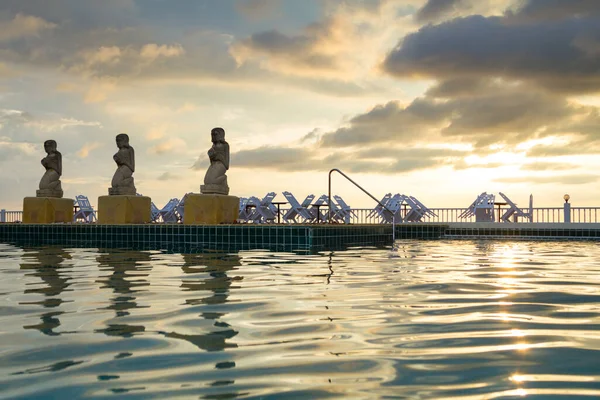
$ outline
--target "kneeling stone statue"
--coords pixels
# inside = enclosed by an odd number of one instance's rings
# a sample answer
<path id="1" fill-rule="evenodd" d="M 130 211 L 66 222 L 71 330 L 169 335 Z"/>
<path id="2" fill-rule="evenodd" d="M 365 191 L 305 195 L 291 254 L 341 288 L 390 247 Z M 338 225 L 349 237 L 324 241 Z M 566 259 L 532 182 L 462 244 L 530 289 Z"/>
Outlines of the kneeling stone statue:
<path id="1" fill-rule="evenodd" d="M 47 169 L 39 184 L 39 190 L 36 191 L 36 197 L 46 197 L 63 198 L 63 192 L 61 185 L 60 177 L 62 174 L 62 155 L 57 149 L 57 144 L 55 140 L 48 140 L 44 142 L 44 148 L 47 154 L 47 156 L 41 160 L 41 164 Z"/>
<path id="2" fill-rule="evenodd" d="M 117 169 L 112 179 L 111 188 L 109 188 L 109 195 L 136 195 L 136 187 L 135 189 L 133 174 L 135 170 L 135 158 L 134 149 L 129 144 L 129 138 L 127 134 L 122 133 L 116 136 L 116 143 L 119 150 L 113 157 L 113 158 L 117 165 Z"/>
<path id="3" fill-rule="evenodd" d="M 206 173 L 204 180 L 204 185 L 201 185 L 200 190 L 202 194 L 216 194 L 229 195 L 226 172 L 229 168 L 230 158 L 229 144 L 225 140 L 225 132 L 223 128 L 217 128 L 211 130 L 212 147 L 208 150 L 208 155 L 211 163 Z"/>

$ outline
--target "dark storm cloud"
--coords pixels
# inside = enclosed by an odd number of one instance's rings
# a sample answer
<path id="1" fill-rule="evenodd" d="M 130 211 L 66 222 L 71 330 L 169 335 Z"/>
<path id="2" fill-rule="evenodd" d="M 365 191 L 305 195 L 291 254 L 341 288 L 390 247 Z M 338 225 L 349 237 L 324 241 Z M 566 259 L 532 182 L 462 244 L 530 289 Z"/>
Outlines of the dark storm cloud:
<path id="1" fill-rule="evenodd" d="M 508 11 L 507 16 L 519 19 L 540 20 L 544 19 L 551 20 L 562 19 L 566 17 L 600 16 L 600 2 L 596 0 L 526 0 L 522 6 L 515 11 Z"/>
<path id="2" fill-rule="evenodd" d="M 314 50 L 316 43 L 315 39 L 308 36 L 301 35 L 297 36 L 288 36 L 276 30 L 272 30 L 254 34 L 239 43 L 238 46 L 242 46 L 246 51 L 261 53 L 273 56 L 287 58 L 294 62 L 299 64 L 298 67 L 306 67 L 312 69 L 333 69 L 336 63 L 334 58 L 318 52 Z"/>
<path id="3" fill-rule="evenodd" d="M 600 37 L 600 23 L 598 18 L 573 18 L 555 21 L 544 21 L 524 24 L 510 23 L 507 18 L 474 16 L 454 20 L 438 25 L 428 25 L 404 38 L 397 47 L 388 54 L 382 68 L 388 73 L 399 78 L 414 77 L 427 77 L 435 79 L 502 77 L 517 80 L 526 80 L 556 91 L 576 93 L 594 92 L 600 90 L 600 52 L 593 51 L 596 39 Z M 584 38 L 586 45 L 580 45 Z"/>
<path id="4" fill-rule="evenodd" d="M 438 103 L 428 98 L 418 98 L 405 107 L 393 100 L 384 105 L 378 105 L 366 113 L 357 115 L 349 121 L 349 125 L 323 135 L 320 143 L 321 147 L 345 147 L 394 141 L 411 143 L 417 140 L 423 140 L 427 133 L 433 128 L 440 128 L 443 121 L 449 116 L 450 109 L 445 103 Z"/>
<path id="5" fill-rule="evenodd" d="M 419 9 L 415 15 L 416 20 L 420 22 L 424 22 L 436 20 L 454 10 L 454 8 L 461 5 L 461 3 L 464 3 L 464 0 L 428 0 L 424 6 L 420 9 Z"/>
<path id="6" fill-rule="evenodd" d="M 490 92 L 500 89 L 501 85 L 492 81 L 491 79 L 485 78 L 459 77 L 461 78 L 454 78 L 442 81 L 429 88 L 426 93 L 427 96 L 435 98 L 446 98 L 467 97 L 475 95 L 479 93 Z"/>
<path id="7" fill-rule="evenodd" d="M 461 87 L 453 81 L 449 84 L 444 82 L 430 90 L 426 96 L 416 99 L 406 107 L 396 102 L 390 102 L 384 105 L 378 105 L 366 113 L 357 115 L 350 119 L 347 125 L 322 135 L 320 145 L 324 147 L 343 147 L 360 146 L 377 143 L 409 143 L 440 140 L 448 141 L 451 136 L 457 143 L 468 142 L 479 148 L 495 143 L 517 144 L 523 141 L 548 135 L 568 132 L 582 134 L 589 134 L 583 129 L 593 125 L 587 120 L 594 117 L 594 108 L 579 107 L 572 105 L 563 97 L 547 93 L 525 85 L 505 85 L 493 83 L 478 83 L 472 87 Z M 443 100 L 435 98 L 434 94 L 443 94 Z M 578 117 L 580 122 L 572 122 L 571 117 Z M 560 131 L 555 130 L 562 126 Z M 454 96 L 449 98 L 451 92 Z"/>

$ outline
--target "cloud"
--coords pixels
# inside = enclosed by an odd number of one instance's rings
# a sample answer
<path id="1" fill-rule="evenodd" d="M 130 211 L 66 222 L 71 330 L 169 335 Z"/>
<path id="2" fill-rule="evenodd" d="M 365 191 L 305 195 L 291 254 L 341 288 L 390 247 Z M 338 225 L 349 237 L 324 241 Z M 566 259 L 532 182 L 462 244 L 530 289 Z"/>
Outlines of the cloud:
<path id="1" fill-rule="evenodd" d="M 115 79 L 107 78 L 103 78 L 101 79 L 95 79 L 90 83 L 85 92 L 84 97 L 84 103 L 89 104 L 93 103 L 97 103 L 105 101 L 111 93 L 117 89 L 117 83 Z"/>
<path id="2" fill-rule="evenodd" d="M 148 151 L 151 154 L 155 154 L 160 155 L 164 154 L 171 153 L 175 150 L 185 148 L 186 144 L 183 140 L 177 137 L 172 137 L 150 148 Z"/>
<path id="3" fill-rule="evenodd" d="M 39 130 L 45 132 L 53 132 L 63 130 L 68 128 L 77 127 L 89 127 L 102 128 L 102 123 L 95 121 L 86 121 L 80 120 L 73 118 L 68 118 L 61 117 L 57 118 L 35 119 L 26 122 L 25 125 Z"/>
<path id="4" fill-rule="evenodd" d="M 443 103 L 427 98 L 418 98 L 405 107 L 397 101 L 391 101 L 383 105 L 377 105 L 366 113 L 357 115 L 350 119 L 348 126 L 342 127 L 332 132 L 328 132 L 322 135 L 320 143 L 321 147 L 345 147 L 379 143 L 392 142 L 399 143 L 403 142 L 410 143 L 430 137 L 432 133 L 443 127 L 443 122 L 450 114 L 450 109 Z"/>
<path id="5" fill-rule="evenodd" d="M 521 24 L 510 22 L 508 18 L 474 16 L 454 20 L 438 25 L 428 25 L 402 39 L 398 46 L 389 53 L 382 65 L 384 71 L 393 76 L 401 78 L 419 78 L 438 79 L 503 77 L 509 80 L 528 81 L 547 89 L 568 93 L 600 92 L 600 58 L 577 46 L 576 42 L 579 37 L 600 37 L 600 22 L 594 18 L 577 18 Z"/>
<path id="6" fill-rule="evenodd" d="M 56 28 L 56 24 L 48 22 L 41 18 L 29 15 L 26 15 L 19 13 L 10 21 L 0 21 L 0 42 L 22 38 L 24 37 L 39 36 L 42 31 Z"/>
<path id="7" fill-rule="evenodd" d="M 317 73 L 333 73 L 340 68 L 335 56 L 319 48 L 319 44 L 328 34 L 322 35 L 316 29 L 312 32 L 305 35 L 289 36 L 276 30 L 267 31 L 254 34 L 248 38 L 234 44 L 231 48 L 231 53 L 240 65 L 254 59 L 262 59 L 262 64 L 265 68 L 275 71 L 284 72 L 289 74 L 310 75 Z"/>
<path id="8" fill-rule="evenodd" d="M 261 147 L 256 149 L 244 150 L 231 155 L 232 165 L 241 168 L 261 168 L 287 172 L 310 171 L 328 171 L 333 168 L 339 168 L 347 172 L 360 173 L 373 173 L 390 174 L 401 173 L 451 164 L 466 153 L 448 149 L 414 148 L 373 148 L 354 151 L 337 151 L 324 157 L 320 156 L 320 153 L 303 148 L 279 147 Z"/>
<path id="9" fill-rule="evenodd" d="M 230 48 L 230 53 L 239 65 L 255 65 L 274 74 L 315 79 L 349 82 L 353 80 L 364 80 L 375 72 L 373 68 L 380 60 L 383 49 L 388 49 L 396 36 L 407 29 L 411 24 L 409 17 L 401 15 L 400 11 L 404 6 L 396 2 L 384 0 L 360 1 L 327 2 L 323 5 L 325 16 L 317 22 L 311 23 L 299 31 L 289 32 L 278 29 L 265 30 L 233 42 Z"/>
<path id="10" fill-rule="evenodd" d="M 173 58 L 182 56 L 186 52 L 180 44 L 170 45 L 158 45 L 154 43 L 149 43 L 137 48 L 129 46 L 121 48 L 117 46 L 101 46 L 97 48 L 80 50 L 68 68 L 69 71 L 81 74 L 85 76 L 100 77 L 112 76 L 117 77 L 125 75 L 142 73 L 142 70 L 149 67 L 160 58 Z"/>
<path id="11" fill-rule="evenodd" d="M 209 160 L 207 156 L 201 154 L 191 167 L 192 170 L 201 171 L 201 170 L 205 170 L 208 168 L 209 164 Z"/>
<path id="12" fill-rule="evenodd" d="M 162 181 L 166 181 L 177 180 L 181 179 L 180 177 L 170 172 L 164 172 L 164 173 L 160 175 L 157 179 L 157 180 Z"/>
<path id="13" fill-rule="evenodd" d="M 23 111 L 19 110 L 7 109 L 0 109 L 0 130 L 4 129 L 7 130 L 12 128 L 17 125 L 22 125 L 27 123 L 31 121 L 33 117 L 30 113 Z"/>
<path id="14" fill-rule="evenodd" d="M 600 154 L 600 141 L 598 138 L 592 139 L 586 137 L 573 140 L 566 144 L 554 145 L 539 145 L 533 147 L 527 151 L 527 157 L 553 157 L 564 156 L 585 155 Z"/>
<path id="15" fill-rule="evenodd" d="M 593 130 L 597 109 L 574 105 L 561 96 L 548 93 L 526 85 L 511 85 L 500 82 L 477 82 L 471 87 L 461 87 L 460 83 L 472 82 L 470 80 L 441 82 L 433 87 L 423 96 L 417 98 L 407 105 L 394 101 L 378 105 L 367 112 L 353 116 L 345 125 L 333 131 L 324 133 L 321 137 L 320 145 L 327 148 L 361 146 L 379 143 L 390 143 L 443 142 L 451 139 L 456 143 L 469 143 L 479 148 L 498 143 L 515 145 L 530 139 L 559 134 L 574 133 L 585 135 L 595 135 Z"/>
<path id="16" fill-rule="evenodd" d="M 82 52 L 82 56 L 85 60 L 88 65 L 91 66 L 99 64 L 113 64 L 118 62 L 122 54 L 122 52 L 120 48 L 116 46 L 110 46 L 108 47 L 102 46 L 97 49 L 91 50 L 87 50 Z"/>
<path id="17" fill-rule="evenodd" d="M 413 15 L 416 21 L 421 23 L 428 22 L 436 22 L 472 15 L 481 15 L 485 16 L 496 15 L 501 15 L 512 8 L 520 0 L 429 0 Z"/>
<path id="18" fill-rule="evenodd" d="M 525 0 L 521 6 L 507 12 L 507 16 L 524 20 L 553 20 L 562 19 L 568 17 L 577 17 L 600 16 L 600 3 L 595 0 L 577 0 L 559 1 L 537 0 Z"/>
<path id="19" fill-rule="evenodd" d="M 464 7 L 465 0 L 428 0 L 424 6 L 415 14 L 415 18 L 419 21 L 430 21 L 439 19 L 440 17 L 449 13 L 456 7 L 463 5 Z"/>
<path id="20" fill-rule="evenodd" d="M 232 164 L 241 167 L 264 167 L 282 170 L 293 170 L 300 167 L 303 163 L 309 164 L 312 151 L 303 148 L 261 147 L 253 150 L 243 150 L 231 155 L 231 160 Z"/>
<path id="21" fill-rule="evenodd" d="M 17 142 L 13 142 L 5 140 L 2 138 L 0 138 L 0 160 L 5 161 L 14 156 L 18 154 L 33 155 L 39 151 L 39 149 L 37 145 L 31 143 Z"/>
<path id="22" fill-rule="evenodd" d="M 522 165 L 520 169 L 526 171 L 563 171 L 576 168 L 579 166 L 571 163 L 555 162 L 533 162 Z"/>
<path id="23" fill-rule="evenodd" d="M 90 143 L 85 143 L 77 153 L 78 158 L 86 158 L 88 157 L 90 152 L 97 148 L 101 147 L 104 144 L 98 142 L 94 142 Z"/>
<path id="24" fill-rule="evenodd" d="M 541 177 L 537 176 L 512 177 L 506 178 L 498 178 L 494 179 L 495 182 L 516 184 L 520 183 L 525 184 L 550 184 L 573 185 L 579 185 L 592 183 L 598 181 L 598 176 L 589 174 L 579 175 L 561 175 L 545 176 Z"/>
<path id="25" fill-rule="evenodd" d="M 186 53 L 182 46 L 178 44 L 172 45 L 159 45 L 152 43 L 143 46 L 140 51 L 140 57 L 144 59 L 152 61 L 160 57 L 178 57 Z"/>

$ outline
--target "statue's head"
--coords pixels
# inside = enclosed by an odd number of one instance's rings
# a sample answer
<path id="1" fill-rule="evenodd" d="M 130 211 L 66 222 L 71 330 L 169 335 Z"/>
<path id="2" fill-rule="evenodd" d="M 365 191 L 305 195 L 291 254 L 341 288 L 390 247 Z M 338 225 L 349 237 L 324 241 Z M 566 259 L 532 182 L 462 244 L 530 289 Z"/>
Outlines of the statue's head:
<path id="1" fill-rule="evenodd" d="M 225 132 L 223 128 L 218 127 L 211 129 L 211 135 L 212 141 L 213 143 L 220 142 L 224 142 L 225 140 Z"/>
<path id="2" fill-rule="evenodd" d="M 127 134 L 123 133 L 116 135 L 116 142 L 117 146 L 119 149 L 125 147 L 129 145 L 129 138 Z"/>
<path id="3" fill-rule="evenodd" d="M 54 140 L 46 140 L 44 143 L 44 148 L 47 153 L 54 152 L 57 150 L 57 142 Z"/>

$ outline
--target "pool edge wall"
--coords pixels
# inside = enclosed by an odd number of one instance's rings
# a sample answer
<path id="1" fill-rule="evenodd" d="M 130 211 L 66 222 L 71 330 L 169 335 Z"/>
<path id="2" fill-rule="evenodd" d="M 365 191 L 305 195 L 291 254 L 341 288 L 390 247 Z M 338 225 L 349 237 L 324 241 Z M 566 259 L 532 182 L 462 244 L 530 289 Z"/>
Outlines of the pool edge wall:
<path id="1" fill-rule="evenodd" d="M 307 252 L 335 250 L 351 247 L 383 247 L 392 245 L 392 225 L 264 225 L 248 224 L 214 225 L 152 224 L 130 225 L 71 224 L 32 224 L 2 223 L 0 227 L 0 243 L 8 243 L 23 246 L 49 246 L 170 250 L 179 252 L 190 251 L 235 251 L 260 249 L 278 251 Z M 489 239 L 534 240 L 600 240 L 600 224 L 500 224 L 462 223 L 458 224 L 413 223 L 396 225 L 396 240 L 415 240 L 464 239 L 468 240 Z"/>

